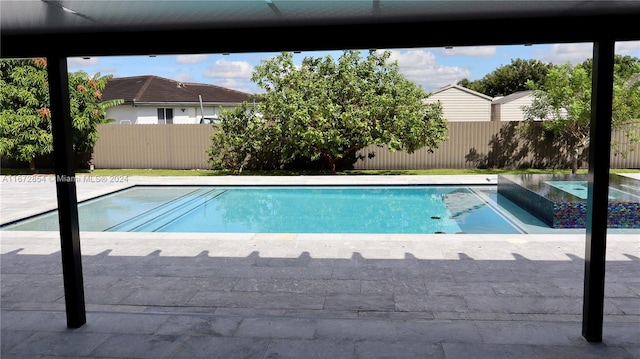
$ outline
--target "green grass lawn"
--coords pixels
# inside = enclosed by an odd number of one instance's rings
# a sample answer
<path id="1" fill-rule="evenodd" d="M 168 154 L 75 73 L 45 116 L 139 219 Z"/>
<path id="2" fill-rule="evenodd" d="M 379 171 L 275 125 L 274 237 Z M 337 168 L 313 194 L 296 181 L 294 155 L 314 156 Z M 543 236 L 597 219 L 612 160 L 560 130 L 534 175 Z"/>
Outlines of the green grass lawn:
<path id="1" fill-rule="evenodd" d="M 571 172 L 569 170 L 533 169 L 428 169 L 424 170 L 360 170 L 340 171 L 335 175 L 463 175 L 476 174 L 480 175 L 499 174 L 552 174 L 550 173 L 567 174 Z M 151 169 L 98 169 L 91 172 L 88 170 L 80 170 L 76 173 L 83 174 L 91 174 L 97 176 L 215 176 L 221 176 L 234 175 L 229 171 L 203 170 L 179 170 Z M 326 172 L 316 171 L 243 171 L 240 175 L 249 176 L 275 176 L 326 175 L 330 173 Z M 0 175 L 29 175 L 33 173 L 28 169 L 17 169 L 1 168 Z M 611 169 L 610 173 L 640 173 L 640 169 Z M 52 174 L 55 172 L 50 169 L 41 169 L 36 173 L 41 174 Z M 585 168 L 578 173 L 588 173 Z"/>

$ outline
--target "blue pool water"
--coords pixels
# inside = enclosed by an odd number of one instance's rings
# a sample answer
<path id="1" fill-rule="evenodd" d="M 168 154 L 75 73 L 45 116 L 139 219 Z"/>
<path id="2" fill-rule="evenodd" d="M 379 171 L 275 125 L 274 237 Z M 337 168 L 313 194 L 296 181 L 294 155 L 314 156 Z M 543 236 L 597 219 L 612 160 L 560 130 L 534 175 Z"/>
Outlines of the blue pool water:
<path id="1" fill-rule="evenodd" d="M 268 233 L 513 233 L 523 233 L 496 211 L 487 199 L 486 189 L 478 189 L 456 186 L 352 186 L 348 187 L 326 186 L 257 187 L 181 186 L 137 186 L 79 204 L 80 231 L 148 232 L 245 232 Z M 7 226 L 3 230 L 58 230 L 57 213 L 51 212 Z"/>
<path id="2" fill-rule="evenodd" d="M 588 181 L 546 181 L 546 183 L 559 189 L 569 193 L 578 197 L 578 198 L 586 200 L 588 195 Z M 615 188 L 610 187 L 608 197 L 611 200 L 633 200 L 637 201 L 640 200 L 640 197 L 620 190 Z"/>

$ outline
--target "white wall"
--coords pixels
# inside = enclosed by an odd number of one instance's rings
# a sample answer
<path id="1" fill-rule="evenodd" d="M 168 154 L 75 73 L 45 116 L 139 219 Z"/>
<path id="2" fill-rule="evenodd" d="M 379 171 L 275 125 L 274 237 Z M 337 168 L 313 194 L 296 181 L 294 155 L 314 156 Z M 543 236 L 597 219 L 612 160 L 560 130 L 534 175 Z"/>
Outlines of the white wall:
<path id="1" fill-rule="evenodd" d="M 499 105 L 500 109 L 500 121 L 524 121 L 524 112 L 522 108 L 524 106 L 530 106 L 532 102 L 532 96 L 524 96 L 524 97 Z"/>
<path id="2" fill-rule="evenodd" d="M 135 124 L 137 119 L 137 110 L 130 105 L 121 105 L 106 109 L 106 118 L 110 118 L 116 120 L 114 123 L 117 124 Z"/>
<path id="3" fill-rule="evenodd" d="M 136 124 L 158 124 L 157 107 L 136 106 L 137 115 L 137 119 Z"/>
<path id="4" fill-rule="evenodd" d="M 423 101 L 426 103 L 434 103 L 439 100 L 442 104 L 444 118 L 448 121 L 491 121 L 491 100 L 466 92 L 454 87 L 434 94 Z"/>
<path id="5" fill-rule="evenodd" d="M 167 108 L 173 108 L 173 124 L 194 124 L 195 120 L 193 116 L 190 116 L 190 110 L 191 109 L 186 106 L 180 106 L 176 107 L 164 107 Z M 183 113 L 182 109 L 186 110 Z M 157 110 L 158 106 L 157 108 L 156 106 L 156 112 Z"/>
<path id="6" fill-rule="evenodd" d="M 173 108 L 173 124 L 194 124 L 199 123 L 201 116 L 201 109 L 199 105 L 185 106 L 169 106 L 153 105 L 149 106 L 145 105 L 139 105 L 135 106 L 129 105 L 122 105 L 107 109 L 107 118 L 111 118 L 115 119 L 117 124 L 158 124 L 157 111 L 158 108 Z M 220 111 L 220 106 L 203 106 L 205 116 L 211 117 L 219 115 Z M 235 107 L 227 106 L 223 109 L 232 109 Z M 181 111 L 184 107 L 185 111 Z"/>

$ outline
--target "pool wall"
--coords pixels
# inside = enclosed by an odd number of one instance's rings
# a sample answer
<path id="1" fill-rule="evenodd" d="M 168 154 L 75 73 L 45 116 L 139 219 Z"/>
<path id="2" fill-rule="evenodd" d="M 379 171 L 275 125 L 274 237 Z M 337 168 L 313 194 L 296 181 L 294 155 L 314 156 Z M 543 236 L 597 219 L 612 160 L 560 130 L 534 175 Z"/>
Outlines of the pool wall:
<path id="1" fill-rule="evenodd" d="M 515 182 L 515 181 L 499 175 L 498 178 L 498 193 L 514 202 L 545 222 L 549 226 L 556 228 L 554 214 L 555 213 L 554 202 L 523 186 Z"/>
<path id="2" fill-rule="evenodd" d="M 543 182 L 551 177 L 544 175 L 499 175 L 497 179 L 498 193 L 524 208 L 553 228 L 586 228 L 587 201 L 567 192 L 563 191 Z M 626 201 L 610 199 L 608 205 L 608 228 L 640 228 L 640 203 L 636 201 Z"/>

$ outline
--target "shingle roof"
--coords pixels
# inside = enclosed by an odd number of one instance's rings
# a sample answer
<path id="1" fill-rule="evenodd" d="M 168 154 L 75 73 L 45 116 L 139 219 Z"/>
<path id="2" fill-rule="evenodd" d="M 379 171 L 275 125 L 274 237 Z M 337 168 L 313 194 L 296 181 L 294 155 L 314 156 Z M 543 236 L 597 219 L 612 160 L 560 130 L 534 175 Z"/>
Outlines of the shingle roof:
<path id="1" fill-rule="evenodd" d="M 150 75 L 140 76 L 117 78 L 113 78 L 109 80 L 103 93 L 103 100 L 120 99 L 124 99 L 126 103 L 199 103 L 201 95 L 203 102 L 210 103 L 231 103 L 238 104 L 244 101 L 251 101 L 252 95 L 250 94 L 210 84 L 186 83 Z"/>

